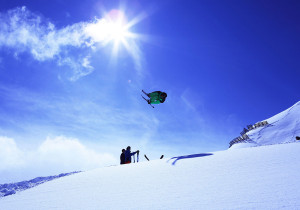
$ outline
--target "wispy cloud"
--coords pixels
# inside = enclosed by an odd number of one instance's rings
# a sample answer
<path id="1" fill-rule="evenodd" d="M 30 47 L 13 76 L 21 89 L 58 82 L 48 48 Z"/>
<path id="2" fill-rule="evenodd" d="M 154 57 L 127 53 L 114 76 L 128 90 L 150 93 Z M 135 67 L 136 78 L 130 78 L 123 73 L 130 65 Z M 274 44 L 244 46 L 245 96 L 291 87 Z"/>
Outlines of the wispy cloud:
<path id="1" fill-rule="evenodd" d="M 71 81 L 75 81 L 80 78 L 84 76 L 88 75 L 93 72 L 94 68 L 90 63 L 89 56 L 86 57 L 77 59 L 76 61 L 71 57 L 67 57 L 59 58 L 57 63 L 58 63 L 59 66 L 66 66 L 70 67 L 73 71 L 73 73 L 71 77 L 69 78 Z"/>
<path id="2" fill-rule="evenodd" d="M 31 12 L 25 7 L 16 8 L 17 9 L 10 10 L 5 14 L 1 14 L 0 45 L 2 46 L 11 47 L 16 49 L 16 51 L 28 51 L 32 54 L 34 58 L 40 61 L 43 61 L 47 59 L 52 59 L 56 56 L 59 55 L 63 47 L 68 46 L 79 47 L 83 45 L 85 41 L 85 35 L 81 30 L 85 24 L 83 23 L 79 23 L 57 30 L 54 25 L 50 21 L 46 20 L 39 16 Z"/>
<path id="3" fill-rule="evenodd" d="M 57 29 L 55 25 L 47 19 L 29 11 L 25 6 L 10 10 L 6 13 L 0 13 L 0 48 L 8 47 L 14 50 L 16 56 L 20 53 L 27 52 L 31 54 L 34 59 L 39 61 L 54 60 L 60 65 L 65 65 L 72 69 L 74 73 L 70 80 L 75 80 L 83 76 L 90 74 L 94 69 L 90 61 L 90 55 L 94 49 L 98 47 L 98 43 L 106 44 L 110 28 L 105 25 L 105 18 L 98 19 L 96 18 L 89 22 L 80 22 Z M 141 58 L 138 45 L 134 44 L 130 52 L 136 64 L 136 69 L 141 69 Z M 86 56 L 81 56 L 75 49 L 85 50 Z"/>
<path id="4" fill-rule="evenodd" d="M 7 117 L 0 121 L 0 125 L 4 125 L 7 123 L 13 124 L 10 128 L 16 128 L 21 127 L 25 133 L 33 135 L 40 135 L 51 132 L 58 134 L 76 136 L 80 136 L 84 135 L 85 139 L 98 139 L 104 143 L 115 141 L 125 141 L 129 140 L 146 141 L 155 135 L 156 129 L 160 123 L 154 115 L 145 115 L 143 111 L 138 108 L 130 109 L 125 109 L 114 106 L 110 103 L 110 99 L 104 93 L 98 92 L 96 96 L 94 94 L 91 100 L 80 97 L 49 95 L 45 96 L 28 90 L 23 88 L 0 86 L 0 94 L 5 102 L 0 109 L 0 114 Z M 22 115 L 17 115 L 7 112 L 11 109 L 18 109 Z M 101 103 L 97 102 L 101 99 Z"/>

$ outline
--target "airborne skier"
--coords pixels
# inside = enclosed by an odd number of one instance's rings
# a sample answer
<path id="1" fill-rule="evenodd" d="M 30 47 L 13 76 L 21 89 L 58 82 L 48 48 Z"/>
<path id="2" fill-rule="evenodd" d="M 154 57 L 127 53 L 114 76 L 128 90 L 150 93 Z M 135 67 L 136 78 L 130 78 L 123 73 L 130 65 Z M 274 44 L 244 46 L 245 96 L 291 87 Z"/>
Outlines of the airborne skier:
<path id="1" fill-rule="evenodd" d="M 167 95 L 165 92 L 159 91 L 155 91 L 150 93 L 146 93 L 143 89 L 142 91 L 143 93 L 149 97 L 149 99 L 146 99 L 142 96 L 148 103 L 150 105 L 154 108 L 155 107 L 150 104 L 157 104 L 164 103 L 165 99 L 166 99 Z"/>

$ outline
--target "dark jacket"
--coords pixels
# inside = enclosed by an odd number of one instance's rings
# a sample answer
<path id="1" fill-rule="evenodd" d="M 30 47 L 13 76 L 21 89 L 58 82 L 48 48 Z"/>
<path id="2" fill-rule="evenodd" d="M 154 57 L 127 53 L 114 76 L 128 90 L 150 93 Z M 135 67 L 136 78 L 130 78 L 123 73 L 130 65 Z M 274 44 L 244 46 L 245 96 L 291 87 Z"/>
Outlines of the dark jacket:
<path id="1" fill-rule="evenodd" d="M 131 156 L 135 154 L 137 152 L 132 152 L 132 154 L 130 150 L 126 150 L 125 153 L 125 163 L 128 162 L 132 163 L 131 162 Z"/>
<path id="2" fill-rule="evenodd" d="M 120 164 L 125 164 L 125 154 L 123 152 L 120 156 Z"/>

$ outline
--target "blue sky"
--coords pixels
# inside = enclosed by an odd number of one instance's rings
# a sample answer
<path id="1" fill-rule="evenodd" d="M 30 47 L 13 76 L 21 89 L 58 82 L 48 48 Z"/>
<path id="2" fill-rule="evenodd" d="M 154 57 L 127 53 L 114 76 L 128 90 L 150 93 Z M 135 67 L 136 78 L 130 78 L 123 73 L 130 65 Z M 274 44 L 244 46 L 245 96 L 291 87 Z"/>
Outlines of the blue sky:
<path id="1" fill-rule="evenodd" d="M 104 165 L 117 163 L 121 149 L 129 145 L 134 149 L 138 149 L 154 158 L 162 154 L 172 156 L 228 149 L 228 142 L 238 136 L 244 127 L 275 115 L 299 101 L 299 33 L 299 11 L 300 3 L 296 1 L 103 1 L 65 1 L 57 0 L 49 2 L 33 1 L 13 1 L 1 0 L 0 22 L 0 135 L 7 151 L 18 151 L 20 160 L 26 154 L 37 155 L 36 151 L 43 151 L 47 145 L 52 148 L 47 159 L 64 152 L 66 160 L 73 151 L 60 149 L 75 146 L 81 155 L 85 156 L 93 152 L 98 155 L 107 154 L 100 164 Z M 141 88 L 148 92 L 160 90 L 169 93 L 166 102 L 153 109 L 141 98 Z M 121 17 L 128 29 L 123 37 L 115 36 L 107 26 L 105 20 Z M 122 40 L 117 48 L 116 39 Z M 79 168 L 85 168 L 83 163 Z M 23 168 L 29 166 L 24 163 Z"/>

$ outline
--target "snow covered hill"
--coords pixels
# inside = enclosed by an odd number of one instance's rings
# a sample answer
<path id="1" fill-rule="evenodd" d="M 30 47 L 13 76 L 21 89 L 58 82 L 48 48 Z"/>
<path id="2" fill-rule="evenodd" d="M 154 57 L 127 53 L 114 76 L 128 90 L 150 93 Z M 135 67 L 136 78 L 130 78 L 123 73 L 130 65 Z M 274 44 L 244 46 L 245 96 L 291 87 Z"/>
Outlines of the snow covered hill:
<path id="1" fill-rule="evenodd" d="M 296 104 L 284 111 L 266 120 L 268 123 L 267 125 L 252 130 L 246 133 L 250 139 L 245 142 L 242 141 L 232 146 L 232 148 L 238 148 L 252 146 L 257 146 L 277 144 L 286 143 L 296 142 L 296 136 L 300 136 L 300 102 L 297 102 Z"/>
<path id="2" fill-rule="evenodd" d="M 54 180 L 14 195 L 5 197 L 0 200 L 0 209 L 103 209 L 300 209 L 299 191 L 300 187 L 300 165 L 298 161 L 300 157 L 300 144 L 296 143 L 284 144 L 239 149 L 185 156 L 127 165 L 107 167 L 80 173 Z"/>
<path id="3" fill-rule="evenodd" d="M 300 187 L 300 166 L 299 162 L 300 156 L 300 141 L 294 141 L 295 136 L 300 136 L 299 125 L 300 104 L 299 102 L 291 108 L 268 119 L 269 125 L 249 131 L 249 135 L 255 144 L 238 143 L 232 146 L 229 150 L 209 153 L 208 152 L 177 157 L 118 166 L 105 167 L 68 176 L 45 183 L 33 188 L 0 199 L 0 209 L 10 210 L 21 209 L 133 209 L 290 209 L 300 209 L 299 191 Z"/>

